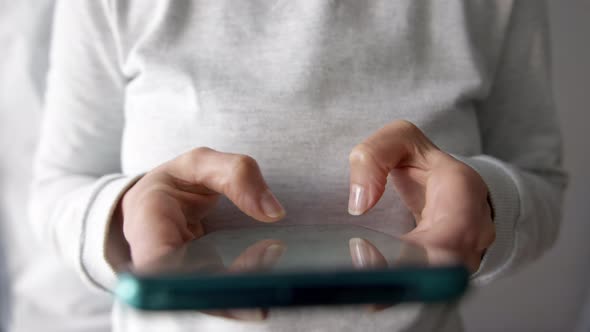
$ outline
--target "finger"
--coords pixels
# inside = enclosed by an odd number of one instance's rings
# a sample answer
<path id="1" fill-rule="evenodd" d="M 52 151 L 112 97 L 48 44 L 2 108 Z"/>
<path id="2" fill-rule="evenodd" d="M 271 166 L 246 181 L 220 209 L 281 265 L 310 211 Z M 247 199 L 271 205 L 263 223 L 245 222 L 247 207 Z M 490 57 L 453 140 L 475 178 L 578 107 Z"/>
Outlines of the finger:
<path id="1" fill-rule="evenodd" d="M 270 239 L 266 239 L 260 241 L 249 247 L 240 254 L 229 267 L 229 271 L 239 271 L 260 270 L 269 269 L 273 267 L 283 255 L 286 249 L 286 247 L 284 243 L 278 240 Z"/>
<path id="2" fill-rule="evenodd" d="M 387 260 L 379 250 L 368 240 L 360 238 L 353 238 L 349 240 L 349 247 L 352 260 L 354 267 L 359 269 L 374 268 L 382 268 L 388 266 Z M 366 307 L 369 312 L 377 312 L 392 306 L 388 304 L 371 304 Z"/>
<path id="3" fill-rule="evenodd" d="M 414 125 L 407 121 L 395 121 L 379 130 L 354 148 L 349 156 L 350 172 L 350 182 L 349 213 L 353 215 L 359 215 L 364 213 L 375 205 L 384 192 L 388 174 L 397 167 L 409 167 L 410 171 L 417 172 L 427 171 L 429 167 L 435 159 L 436 155 L 441 153 L 435 145 Z"/>
<path id="4" fill-rule="evenodd" d="M 190 190 L 197 193 L 206 194 L 220 193 L 226 196 L 241 210 L 248 215 L 260 221 L 271 222 L 282 219 L 285 215 L 285 210 L 266 184 L 255 160 L 249 156 L 225 153 L 206 148 L 198 148 L 181 156 L 165 165 L 165 170 L 177 179 Z"/>
<path id="5" fill-rule="evenodd" d="M 376 268 L 387 267 L 387 261 L 380 251 L 369 241 L 365 239 L 361 238 L 351 238 L 349 241 L 349 247 L 353 265 L 356 268 L 362 269 L 369 268 Z"/>

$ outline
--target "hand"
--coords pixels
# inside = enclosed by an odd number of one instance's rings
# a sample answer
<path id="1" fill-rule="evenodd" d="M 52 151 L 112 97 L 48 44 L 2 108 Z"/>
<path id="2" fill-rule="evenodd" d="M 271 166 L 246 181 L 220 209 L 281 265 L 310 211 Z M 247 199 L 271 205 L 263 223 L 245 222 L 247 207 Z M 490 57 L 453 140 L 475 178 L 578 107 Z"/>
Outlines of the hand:
<path id="1" fill-rule="evenodd" d="M 149 266 L 151 262 L 181 247 L 187 242 L 203 235 L 204 231 L 201 221 L 214 206 L 219 196 L 223 194 L 245 213 L 255 219 L 264 222 L 275 222 L 284 217 L 285 211 L 266 184 L 254 159 L 247 156 L 217 152 L 207 148 L 198 148 L 184 154 L 156 168 L 148 173 L 126 192 L 120 203 L 118 223 L 122 223 L 123 235 L 129 245 L 132 263 L 136 267 Z"/>
<path id="2" fill-rule="evenodd" d="M 488 201 L 488 188 L 478 173 L 468 166 L 439 149 L 412 123 L 405 121 L 396 121 L 385 126 L 353 149 L 350 155 L 350 189 L 349 212 L 354 215 L 359 215 L 367 212 L 379 201 L 385 189 L 388 176 L 392 178 L 396 190 L 415 218 L 416 228 L 404 236 L 405 240 L 413 241 L 426 246 L 433 246 L 451 250 L 458 253 L 471 271 L 476 271 L 479 267 L 482 255 L 495 239 L 495 229 L 492 219 L 492 211 Z"/>

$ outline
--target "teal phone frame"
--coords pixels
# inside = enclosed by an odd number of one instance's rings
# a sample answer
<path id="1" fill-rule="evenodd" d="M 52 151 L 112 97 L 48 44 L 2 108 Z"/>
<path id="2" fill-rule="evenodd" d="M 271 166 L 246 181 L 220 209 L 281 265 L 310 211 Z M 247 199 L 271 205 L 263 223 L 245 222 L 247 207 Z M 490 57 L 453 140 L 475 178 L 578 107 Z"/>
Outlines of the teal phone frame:
<path id="1" fill-rule="evenodd" d="M 381 304 L 392 304 L 402 302 L 430 302 L 451 301 L 460 297 L 467 289 L 469 282 L 469 273 L 463 265 L 439 267 L 423 267 L 405 266 L 375 270 L 351 270 L 312 272 L 264 272 L 214 275 L 208 274 L 195 274 L 168 276 L 144 276 L 126 272 L 120 275 L 115 294 L 119 300 L 133 307 L 144 310 L 201 310 L 239 308 L 261 308 L 318 305 L 336 305 L 370 303 Z"/>

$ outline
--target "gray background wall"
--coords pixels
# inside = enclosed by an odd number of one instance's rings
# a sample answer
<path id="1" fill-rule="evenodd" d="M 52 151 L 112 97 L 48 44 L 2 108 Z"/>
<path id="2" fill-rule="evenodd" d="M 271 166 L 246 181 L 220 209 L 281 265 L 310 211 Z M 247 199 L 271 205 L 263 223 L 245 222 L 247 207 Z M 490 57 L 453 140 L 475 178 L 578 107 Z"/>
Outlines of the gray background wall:
<path id="1" fill-rule="evenodd" d="M 554 249 L 539 261 L 513 277 L 498 282 L 478 292 L 464 304 L 463 311 L 467 331 L 590 331 L 590 295 L 588 291 L 590 270 L 590 178 L 590 109 L 588 101 L 590 97 L 590 0 L 550 0 L 552 31 L 555 96 L 561 120 L 565 142 L 566 166 L 570 172 L 571 180 L 565 203 L 565 214 L 559 239 Z"/>

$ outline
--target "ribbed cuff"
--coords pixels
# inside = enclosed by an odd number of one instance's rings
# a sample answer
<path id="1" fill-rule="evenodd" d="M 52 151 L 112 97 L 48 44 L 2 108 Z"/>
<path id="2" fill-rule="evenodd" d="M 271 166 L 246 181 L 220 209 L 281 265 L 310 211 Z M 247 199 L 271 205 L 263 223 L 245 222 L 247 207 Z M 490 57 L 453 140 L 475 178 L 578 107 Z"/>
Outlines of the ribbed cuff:
<path id="1" fill-rule="evenodd" d="M 474 284 L 479 285 L 488 283 L 505 270 L 512 258 L 515 248 L 515 226 L 520 213 L 520 199 L 515 180 L 513 178 L 514 172 L 506 165 L 497 159 L 487 156 L 464 157 L 458 156 L 453 156 L 463 162 L 478 172 L 486 184 L 489 190 L 490 199 L 494 213 L 494 221 L 496 233 L 496 238 L 492 245 L 487 249 L 478 271 L 472 275 L 472 280 Z"/>
<path id="2" fill-rule="evenodd" d="M 104 290 L 109 291 L 113 289 L 116 283 L 116 274 L 113 268 L 109 263 L 106 257 L 106 245 L 108 238 L 110 223 L 119 201 L 123 194 L 142 176 L 128 176 L 119 175 L 103 178 L 97 187 L 93 197 L 90 201 L 82 230 L 80 250 L 81 251 L 80 260 L 81 268 L 88 281 L 94 285 Z"/>

